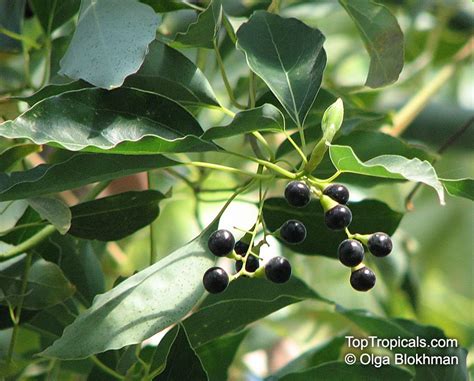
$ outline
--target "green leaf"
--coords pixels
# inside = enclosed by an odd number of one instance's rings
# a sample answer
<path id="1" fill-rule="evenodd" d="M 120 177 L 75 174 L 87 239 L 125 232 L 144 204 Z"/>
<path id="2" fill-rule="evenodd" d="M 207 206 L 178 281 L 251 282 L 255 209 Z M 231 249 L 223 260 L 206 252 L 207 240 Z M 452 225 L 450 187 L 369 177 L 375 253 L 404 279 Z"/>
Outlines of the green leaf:
<path id="1" fill-rule="evenodd" d="M 0 202 L 0 235 L 5 232 L 14 227 L 23 215 L 28 207 L 27 201 L 19 200 L 18 201 L 14 201 Z"/>
<path id="2" fill-rule="evenodd" d="M 289 245 L 282 241 L 283 244 L 293 251 L 301 254 L 310 255 L 320 255 L 333 258 L 337 258 L 337 249 L 341 241 L 348 237 L 343 231 L 332 231 L 325 225 L 324 218 L 324 212 L 318 200 L 312 200 L 306 207 L 297 209 L 291 207 L 284 198 L 270 198 L 265 201 L 263 211 L 263 215 L 266 225 L 271 231 L 275 231 L 286 221 L 290 219 L 296 219 L 302 222 L 305 226 L 307 230 L 307 237 L 305 241 L 300 244 L 294 245 Z M 394 233 L 402 218 L 402 214 L 392 210 L 385 204 L 379 201 L 373 200 L 365 200 L 358 202 L 348 204 L 353 214 L 353 219 L 349 228 L 352 233 L 369 234 L 374 232 L 383 231 L 390 235 Z"/>
<path id="3" fill-rule="evenodd" d="M 270 0 L 222 0 L 223 7 L 226 14 L 232 17 L 248 17 L 256 10 L 262 10 L 267 9 L 270 5 L 272 1 Z"/>
<path id="4" fill-rule="evenodd" d="M 207 79 L 200 69 L 196 67 L 194 63 L 178 51 L 156 40 L 150 44 L 148 53 L 143 64 L 140 68 L 138 72 L 132 75 L 125 80 L 124 86 L 136 88 L 148 91 L 168 97 L 181 104 L 187 104 L 201 106 L 213 106 L 220 107 L 212 88 Z"/>
<path id="5" fill-rule="evenodd" d="M 121 239 L 148 225 L 158 217 L 159 213 L 159 208 L 158 203 L 166 197 L 158 191 L 150 190 L 139 192 L 128 192 L 107 197 L 79 204 L 71 208 L 72 218 L 71 228 L 69 234 L 81 238 L 92 240 L 94 239 L 102 241 L 113 241 Z"/>
<path id="6" fill-rule="evenodd" d="M 176 339 L 181 325 L 177 325 L 169 330 L 165 335 L 159 342 L 158 346 L 150 348 L 151 347 L 145 347 L 140 353 L 140 358 L 148 364 L 150 364 L 150 374 L 158 374 L 163 371 L 163 370 L 166 365 L 167 359 L 169 355 L 171 347 Z"/>
<path id="7" fill-rule="evenodd" d="M 246 325 L 286 306 L 307 299 L 312 299 L 326 302 L 330 302 L 319 295 L 299 279 L 294 276 L 286 284 L 274 284 L 265 279 L 258 279 L 240 278 L 230 283 L 224 294 L 214 295 L 208 295 L 200 307 L 199 310 L 182 322 L 187 332 L 192 346 L 197 349 L 215 339 L 231 332 L 243 329 Z"/>
<path id="8" fill-rule="evenodd" d="M 175 47 L 180 48 L 189 48 L 198 47 L 212 49 L 214 48 L 214 43 L 222 21 L 223 12 L 220 0 L 212 0 L 208 7 L 199 16 L 196 22 L 190 24 L 186 32 L 177 34 L 174 41 L 170 44 Z"/>
<path id="9" fill-rule="evenodd" d="M 129 156 L 119 155 L 81 154 L 77 154 L 65 161 L 55 164 L 45 164 L 23 172 L 15 172 L 8 175 L 0 173 L 0 201 L 13 200 L 29 198 L 76 188 L 88 184 L 100 181 L 110 180 L 153 169 L 174 166 L 176 162 L 160 155 Z"/>
<path id="10" fill-rule="evenodd" d="M 101 264 L 95 253 L 96 249 L 91 241 L 77 240 L 70 236 L 62 236 L 58 234 L 54 234 L 35 248 L 35 252 L 47 260 L 58 264 L 65 275 L 76 288 L 82 302 L 86 301 L 90 306 L 94 297 L 98 294 L 104 292 L 105 287 L 104 274 L 102 273 Z"/>
<path id="11" fill-rule="evenodd" d="M 404 49 L 403 34 L 397 21 L 388 8 L 383 5 L 370 0 L 338 0 L 347 12 L 354 22 L 363 40 L 365 46 L 371 58 L 369 71 L 366 82 L 367 86 L 375 88 L 387 85 L 396 81 L 403 67 L 404 59 Z"/>
<path id="12" fill-rule="evenodd" d="M 152 8 L 133 0 L 110 0 L 106 1 L 82 0 L 77 27 L 65 56 L 61 61 L 61 69 L 60 74 L 76 80 L 82 79 L 96 86 L 107 89 L 120 87 L 127 76 L 137 71 L 142 63 L 149 43 L 154 40 L 157 27 L 160 20 Z"/>
<path id="13" fill-rule="evenodd" d="M 234 334 L 229 334 L 218 338 L 200 347 L 197 351 L 197 353 L 208 375 L 209 381 L 219 381 L 228 379 L 228 370 L 232 363 L 239 347 L 241 343 L 249 331 L 241 331 Z"/>
<path id="14" fill-rule="evenodd" d="M 458 197 L 466 198 L 472 201 L 474 200 L 474 179 L 468 178 L 462 179 L 440 179 L 446 190 L 451 196 Z"/>
<path id="15" fill-rule="evenodd" d="M 93 88 L 64 93 L 48 98 L 34 106 L 14 120 L 0 124 L 0 136 L 11 138 L 27 138 L 38 144 L 49 144 L 58 145 L 72 151 L 86 150 L 84 151 L 132 154 L 153 154 L 165 152 L 194 152 L 214 150 L 215 146 L 198 138 L 203 132 L 195 118 L 179 104 L 159 95 L 132 89 L 119 89 L 112 91 Z"/>
<path id="16" fill-rule="evenodd" d="M 190 9 L 190 7 L 184 2 L 187 0 L 165 0 L 167 1 L 159 0 L 140 0 L 140 2 L 148 5 L 151 7 L 158 13 L 166 12 L 170 12 L 182 9 Z"/>
<path id="17" fill-rule="evenodd" d="M 73 295 L 75 290 L 65 277 L 59 267 L 53 263 L 38 258 L 31 266 L 28 275 L 28 280 L 26 292 L 24 298 L 23 307 L 27 309 L 42 309 L 59 303 Z M 0 263 L 0 289 L 5 295 L 7 300 L 14 306 L 18 305 L 21 294 L 22 278 L 25 264 L 26 254 L 24 254 Z"/>
<path id="18" fill-rule="evenodd" d="M 364 310 L 348 310 L 338 305 L 336 311 L 349 319 L 363 329 L 367 333 L 382 338 L 415 338 L 417 337 L 425 339 L 429 346 L 431 338 L 446 339 L 443 331 L 435 327 L 422 325 L 413 321 L 402 319 L 393 319 L 380 317 Z M 466 357 L 467 351 L 462 347 L 440 348 L 427 347 L 417 346 L 419 347 L 397 348 L 393 351 L 396 353 L 405 353 L 411 356 L 425 354 L 431 357 L 432 355 L 445 356 L 454 356 L 458 357 L 458 365 L 442 366 L 419 365 L 415 364 L 415 368 L 416 374 L 414 380 L 421 381 L 428 380 L 439 380 L 462 381 L 467 379 Z"/>
<path id="19" fill-rule="evenodd" d="M 11 168 L 15 164 L 22 159 L 32 153 L 41 151 L 41 147 L 33 144 L 25 144 L 21 143 L 9 147 L 0 152 L 0 172 L 5 172 Z"/>
<path id="20" fill-rule="evenodd" d="M 96 297 L 92 306 L 84 312 L 69 326 L 65 330 L 61 338 L 40 354 L 44 356 L 63 359 L 79 359 L 108 350 L 121 348 L 128 345 L 139 343 L 183 318 L 200 299 L 204 291 L 202 284 L 202 274 L 213 265 L 215 258 L 207 249 L 208 236 L 218 227 L 216 219 L 200 236 L 153 265 L 128 278 L 109 291 Z"/>
<path id="21" fill-rule="evenodd" d="M 14 1 L 8 0 L 0 0 L 0 26 L 12 32 L 21 34 L 22 23 L 26 0 L 18 0 Z M 22 43 L 17 40 L 0 33 L 0 52 L 19 52 L 22 48 Z"/>
<path id="22" fill-rule="evenodd" d="M 200 359 L 194 350 L 191 345 L 185 329 L 182 325 L 178 325 L 178 332 L 168 354 L 165 369 L 156 377 L 152 379 L 157 381 L 182 380 L 207 381 L 208 379 L 207 374 L 202 364 Z"/>
<path id="23" fill-rule="evenodd" d="M 327 108 L 323 115 L 321 123 L 321 128 L 325 139 L 330 143 L 337 132 L 338 132 L 342 124 L 344 117 L 344 106 L 341 98 L 338 98 L 332 105 Z"/>
<path id="24" fill-rule="evenodd" d="M 79 90 L 91 87 L 91 85 L 86 82 L 82 81 L 76 81 L 65 84 L 52 84 L 44 87 L 39 90 L 33 94 L 27 97 L 17 97 L 13 98 L 26 102 L 31 106 L 41 101 L 41 100 L 65 93 L 70 91 Z"/>
<path id="25" fill-rule="evenodd" d="M 30 0 L 31 7 L 38 19 L 45 33 L 49 35 L 53 31 L 62 25 L 74 16 L 79 9 L 80 4 L 80 0 Z"/>
<path id="26" fill-rule="evenodd" d="M 306 368 L 310 368 L 331 361 L 335 361 L 339 358 L 342 348 L 346 342 L 345 334 L 340 336 L 336 336 L 305 352 L 287 364 L 272 375 L 264 379 L 267 381 L 275 381 L 283 377 L 288 374 L 304 370 Z"/>
<path id="27" fill-rule="evenodd" d="M 373 380 L 400 381 L 408 381 L 412 380 L 413 376 L 410 372 L 401 368 L 389 365 L 385 365 L 379 368 L 360 364 L 348 365 L 343 362 L 333 362 L 325 363 L 318 366 L 301 371 L 297 373 L 292 373 L 278 379 L 281 381 L 301 381 L 314 380 L 337 381 L 343 380 L 348 381 Z"/>
<path id="28" fill-rule="evenodd" d="M 275 106 L 268 104 L 263 105 L 263 106 L 252 109 L 239 112 L 227 126 L 213 127 L 206 131 L 202 137 L 205 140 L 211 140 L 230 137 L 237 135 L 241 135 L 255 131 L 268 131 L 279 132 L 284 129 L 284 119 L 282 114 Z"/>
<path id="29" fill-rule="evenodd" d="M 35 197 L 27 200 L 29 205 L 44 219 L 48 221 L 63 235 L 67 233 L 71 226 L 71 212 L 68 206 L 62 201 L 56 198 L 50 197 Z"/>
<path id="30" fill-rule="evenodd" d="M 237 33 L 238 40 L 237 47 L 245 53 L 248 65 L 268 86 L 298 126 L 302 126 L 320 88 L 323 73 L 326 63 L 326 54 L 322 46 L 325 38 L 319 30 L 310 28 L 300 21 L 292 18 L 285 18 L 262 11 L 257 11 L 239 29 Z"/>
<path id="31" fill-rule="evenodd" d="M 426 160 L 422 161 L 418 158 L 408 159 L 404 157 L 396 155 L 382 155 L 363 162 L 357 157 L 351 147 L 346 146 L 332 145 L 329 149 L 331 160 L 335 167 L 342 172 L 393 179 L 401 179 L 423 183 L 435 189 L 441 204 L 445 205 L 444 196 L 444 189 L 432 165 Z"/>

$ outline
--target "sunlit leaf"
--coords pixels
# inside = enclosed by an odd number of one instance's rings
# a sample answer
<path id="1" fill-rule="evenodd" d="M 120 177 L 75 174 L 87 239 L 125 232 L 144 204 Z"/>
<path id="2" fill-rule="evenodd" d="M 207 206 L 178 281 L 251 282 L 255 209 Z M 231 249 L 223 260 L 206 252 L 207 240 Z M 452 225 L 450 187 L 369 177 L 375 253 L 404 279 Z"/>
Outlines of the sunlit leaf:
<path id="1" fill-rule="evenodd" d="M 66 234 L 71 226 L 71 212 L 68 206 L 64 202 L 59 199 L 52 197 L 35 197 L 27 200 L 29 205 L 44 219 L 48 221 L 62 234 Z"/>
<path id="2" fill-rule="evenodd" d="M 466 198 L 474 201 L 474 180 L 470 178 L 465 178 L 463 179 L 440 179 L 446 190 L 451 196 Z"/>

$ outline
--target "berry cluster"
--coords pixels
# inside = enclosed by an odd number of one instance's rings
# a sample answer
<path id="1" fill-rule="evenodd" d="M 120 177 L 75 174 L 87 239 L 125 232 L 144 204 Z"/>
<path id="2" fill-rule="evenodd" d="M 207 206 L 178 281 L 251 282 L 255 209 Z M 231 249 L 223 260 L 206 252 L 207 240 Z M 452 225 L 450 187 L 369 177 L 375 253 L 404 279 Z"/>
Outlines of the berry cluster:
<path id="1" fill-rule="evenodd" d="M 348 238 L 341 242 L 338 248 L 339 259 L 342 264 L 351 268 L 350 284 L 356 291 L 367 291 L 374 287 L 376 280 L 375 273 L 363 264 L 365 251 L 364 244 L 375 257 L 385 257 L 392 251 L 392 241 L 388 235 L 380 232 L 367 235 L 351 234 L 347 228 L 352 221 L 352 212 L 346 204 L 349 200 L 349 190 L 341 184 L 314 184 L 308 180 L 309 185 L 303 181 L 292 181 L 286 186 L 284 195 L 289 205 L 296 208 L 303 208 L 311 202 L 311 193 L 315 194 L 324 209 L 324 218 L 326 226 L 332 230 L 345 230 Z M 225 270 L 219 267 L 213 267 L 206 271 L 203 278 L 203 283 L 206 290 L 211 293 L 220 293 L 226 289 L 230 281 L 240 276 L 265 276 L 269 280 L 276 283 L 284 283 L 291 278 L 291 266 L 287 259 L 281 256 L 272 258 L 265 266 L 260 267 L 260 247 L 266 243 L 265 239 L 255 245 L 252 238 L 247 235 L 237 242 L 230 231 L 222 229 L 214 232 L 209 236 L 208 245 L 209 249 L 216 257 L 228 257 L 235 260 L 236 274 L 229 276 Z M 289 244 L 299 244 L 305 240 L 307 233 L 305 225 L 296 219 L 290 219 L 282 224 L 280 228 L 273 234 Z"/>

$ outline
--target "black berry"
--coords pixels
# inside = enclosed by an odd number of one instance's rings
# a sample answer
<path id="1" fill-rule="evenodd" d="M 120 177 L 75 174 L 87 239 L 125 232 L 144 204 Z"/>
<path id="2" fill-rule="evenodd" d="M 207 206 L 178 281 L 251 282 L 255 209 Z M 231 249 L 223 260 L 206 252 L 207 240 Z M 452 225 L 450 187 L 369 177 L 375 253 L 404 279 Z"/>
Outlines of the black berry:
<path id="1" fill-rule="evenodd" d="M 265 266 L 265 272 L 267 279 L 275 283 L 285 283 L 290 279 L 291 275 L 291 266 L 287 259 L 283 257 L 279 256 L 271 259 L 268 262 Z"/>
<path id="2" fill-rule="evenodd" d="M 209 238 L 208 242 L 208 246 L 211 252 L 215 255 L 219 257 L 223 257 L 229 254 L 234 248 L 235 240 L 232 234 L 228 230 L 222 229 L 213 232 Z"/>
<path id="3" fill-rule="evenodd" d="M 347 227 L 351 223 L 352 219 L 352 214 L 349 208 L 345 205 L 337 205 L 325 213 L 325 222 L 328 228 L 335 230 L 341 230 Z"/>
<path id="4" fill-rule="evenodd" d="M 304 182 L 296 181 L 292 181 L 286 186 L 285 191 L 285 197 L 287 201 L 291 206 L 298 207 L 303 207 L 307 205 L 310 201 L 310 190 L 308 186 Z"/>
<path id="5" fill-rule="evenodd" d="M 339 184 L 332 184 L 328 186 L 323 190 L 323 194 L 327 195 L 328 196 L 332 199 L 336 201 L 340 204 L 345 204 L 348 202 L 349 198 L 349 192 L 347 188 L 343 185 Z"/>
<path id="6" fill-rule="evenodd" d="M 249 254 L 246 261 L 245 270 L 249 272 L 254 272 L 259 268 L 260 264 L 260 263 L 259 259 L 255 256 L 251 254 Z M 241 270 L 242 269 L 243 261 L 239 260 L 237 260 L 235 265 L 236 269 L 237 272 Z"/>
<path id="7" fill-rule="evenodd" d="M 203 284 L 206 290 L 211 293 L 218 293 L 222 292 L 227 288 L 229 281 L 228 275 L 225 270 L 219 267 L 212 267 L 206 271 L 203 277 Z"/>
<path id="8" fill-rule="evenodd" d="M 373 233 L 370 237 L 367 243 L 368 248 L 370 252 L 374 255 L 378 257 L 383 257 L 388 255 L 392 251 L 393 245 L 391 239 L 387 234 L 383 233 Z"/>
<path id="9" fill-rule="evenodd" d="M 240 255 L 244 255 L 245 256 L 249 248 L 249 244 L 239 240 L 235 245 L 234 248 L 235 253 Z"/>
<path id="10" fill-rule="evenodd" d="M 355 290 L 360 291 L 367 291 L 373 288 L 376 282 L 376 277 L 372 270 L 366 267 L 363 267 L 351 273 L 350 281 L 351 285 Z"/>
<path id="11" fill-rule="evenodd" d="M 297 244 L 302 242 L 305 240 L 307 232 L 305 227 L 303 223 L 297 220 L 288 220 L 281 226 L 280 231 L 280 235 L 282 239 L 288 243 L 293 244 Z"/>
<path id="12" fill-rule="evenodd" d="M 342 241 L 338 248 L 338 253 L 340 262 L 344 265 L 349 267 L 353 267 L 359 265 L 363 261 L 364 255 L 364 248 L 360 242 L 356 240 L 351 239 L 347 239 Z"/>

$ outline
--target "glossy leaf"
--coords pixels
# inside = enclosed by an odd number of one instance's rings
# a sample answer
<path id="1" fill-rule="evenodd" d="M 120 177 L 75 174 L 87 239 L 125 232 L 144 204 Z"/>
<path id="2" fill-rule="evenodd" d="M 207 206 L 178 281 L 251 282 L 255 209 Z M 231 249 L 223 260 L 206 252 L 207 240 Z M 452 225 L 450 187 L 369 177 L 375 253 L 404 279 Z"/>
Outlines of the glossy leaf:
<path id="1" fill-rule="evenodd" d="M 169 12 L 170 12 L 182 9 L 190 9 L 190 8 L 185 2 L 185 0 L 165 0 L 167 1 L 159 0 L 140 0 L 140 2 L 148 5 L 154 9 L 156 13 Z"/>
<path id="2" fill-rule="evenodd" d="M 445 188 L 448 193 L 452 196 L 466 198 L 472 201 L 474 200 L 474 179 L 468 178 L 462 179 L 440 179 Z"/>
<path id="3" fill-rule="evenodd" d="M 80 150 L 129 154 L 153 154 L 165 152 L 191 152 L 212 150 L 216 148 L 210 143 L 201 140 L 197 137 L 202 134 L 202 130 L 193 116 L 178 104 L 162 96 L 131 89 L 118 89 L 113 91 L 91 88 L 61 94 L 47 99 L 35 105 L 13 121 L 8 121 L 0 125 L 0 136 L 11 138 L 26 138 L 38 144 L 49 144 L 58 145 L 72 151 Z"/>
<path id="4" fill-rule="evenodd" d="M 15 164 L 19 161 L 27 156 L 32 153 L 41 151 L 41 147 L 33 144 L 26 144 L 20 143 L 22 144 L 17 144 L 9 147 L 0 152 L 0 172 L 5 172 L 11 168 Z"/>
<path id="5" fill-rule="evenodd" d="M 292 373 L 278 379 L 282 381 L 298 381 L 317 380 L 338 381 L 342 380 L 349 381 L 372 380 L 403 381 L 408 381 L 412 380 L 413 376 L 410 372 L 401 368 L 390 365 L 385 365 L 379 368 L 372 366 L 359 364 L 349 365 L 343 362 L 334 361 L 334 362 L 325 363 L 296 373 Z"/>
<path id="6" fill-rule="evenodd" d="M 232 363 L 239 347 L 241 343 L 249 331 L 242 331 L 234 334 L 232 333 L 218 338 L 198 348 L 197 353 L 208 375 L 209 381 L 216 381 L 227 380 L 229 377 L 228 370 Z"/>
<path id="7" fill-rule="evenodd" d="M 79 90 L 91 87 L 91 85 L 86 82 L 82 81 L 75 81 L 65 84 L 54 84 L 48 85 L 42 88 L 33 94 L 27 97 L 16 97 L 16 99 L 26 102 L 31 106 L 35 104 L 44 99 L 65 93 L 70 91 Z"/>
<path id="8" fill-rule="evenodd" d="M 91 241 L 77 240 L 70 236 L 62 236 L 58 234 L 54 234 L 35 248 L 35 252 L 42 256 L 46 260 L 58 264 L 65 275 L 76 288 L 77 294 L 82 302 L 88 305 L 92 304 L 93 298 L 98 294 L 104 292 L 105 287 L 104 274 L 102 273 L 101 264 L 97 257 L 95 245 Z"/>
<path id="9" fill-rule="evenodd" d="M 149 170 L 176 165 L 176 162 L 160 155 L 133 156 L 89 154 L 77 154 L 65 161 L 54 164 L 45 164 L 26 171 L 8 174 L 0 174 L 0 201 L 13 200 L 29 198 L 76 188 L 88 184 L 100 181 L 110 180 Z"/>
<path id="10" fill-rule="evenodd" d="M 62 234 L 66 234 L 71 226 L 71 212 L 68 206 L 64 202 L 59 199 L 51 197 L 35 197 L 27 200 L 29 205 L 44 219 L 48 221 Z"/>
<path id="11" fill-rule="evenodd" d="M 41 26 L 46 33 L 49 34 L 69 20 L 78 12 L 80 5 L 80 0 L 30 0 L 31 7 L 39 21 Z"/>
<path id="12" fill-rule="evenodd" d="M 153 379 L 157 381 L 180 380 L 207 381 L 208 379 L 207 374 L 200 359 L 190 344 L 185 328 L 179 324 L 178 328 L 178 332 L 168 354 L 165 370 Z"/>
<path id="13" fill-rule="evenodd" d="M 329 149 L 331 161 L 338 170 L 349 173 L 393 179 L 401 179 L 423 183 L 434 188 L 438 195 L 441 204 L 444 205 L 444 189 L 432 165 L 427 161 L 422 161 L 418 158 L 408 159 L 404 157 L 396 155 L 381 155 L 364 162 L 357 157 L 351 147 L 346 146 L 332 145 Z"/>
<path id="14" fill-rule="evenodd" d="M 172 45 L 178 48 L 189 48 L 198 47 L 212 49 L 214 48 L 214 40 L 215 40 L 221 24 L 223 13 L 221 2 L 220 0 L 212 0 L 207 8 L 199 16 L 196 22 L 190 24 L 186 32 L 177 34 L 174 41 L 173 40 Z"/>
<path id="15" fill-rule="evenodd" d="M 200 69 L 190 60 L 180 52 L 156 40 L 150 44 L 148 53 L 143 64 L 137 72 L 126 79 L 124 86 L 136 88 L 148 91 L 168 97 L 181 104 L 212 106 L 220 106 L 212 88 L 207 79 Z"/>
<path id="16" fill-rule="evenodd" d="M 257 11 L 250 17 L 249 21 L 240 27 L 237 33 L 238 40 L 237 47 L 245 53 L 249 67 L 266 83 L 297 125 L 303 125 L 307 114 L 315 99 L 320 87 L 323 73 L 326 63 L 326 54 L 322 46 L 325 38 L 319 30 L 310 28 L 300 21 L 292 18 L 285 18 L 262 11 Z"/>
<path id="17" fill-rule="evenodd" d="M 270 231 L 275 231 L 286 221 L 290 219 L 296 219 L 302 222 L 305 226 L 307 230 L 307 238 L 301 244 L 293 245 L 288 245 L 282 241 L 283 244 L 293 251 L 301 254 L 310 255 L 320 255 L 333 258 L 337 258 L 337 248 L 341 241 L 348 237 L 343 231 L 332 231 L 325 225 L 324 218 L 324 212 L 318 200 L 312 200 L 309 205 L 303 208 L 296 209 L 290 206 L 284 198 L 270 198 L 265 201 L 263 212 L 264 219 Z M 373 200 L 365 200 L 358 202 L 349 204 L 353 217 L 349 230 L 354 233 L 369 234 L 374 232 L 383 231 L 390 235 L 394 233 L 402 218 L 402 214 L 391 209 L 385 204 L 379 201 Z"/>
<path id="18" fill-rule="evenodd" d="M 228 125 L 219 127 L 213 127 L 206 131 L 202 137 L 204 140 L 211 140 L 230 137 L 232 136 L 245 134 L 255 131 L 268 131 L 279 132 L 284 129 L 284 121 L 282 113 L 274 106 L 269 104 L 262 105 L 263 106 L 237 113 L 233 120 Z"/>
<path id="19" fill-rule="evenodd" d="M 251 279 L 241 278 L 231 283 L 223 294 L 213 295 L 208 295 L 200 307 L 199 310 L 182 322 L 188 334 L 191 344 L 196 349 L 225 334 L 243 329 L 246 325 L 286 306 L 307 299 L 329 302 L 318 294 L 294 276 L 286 284 L 274 284 L 265 279 Z"/>
<path id="20" fill-rule="evenodd" d="M 232 17 L 247 17 L 251 15 L 255 10 L 263 10 L 267 9 L 270 5 L 272 1 L 270 0 L 222 0 L 223 7 L 226 14 Z"/>
<path id="21" fill-rule="evenodd" d="M 397 21 L 388 8 L 381 4 L 370 0 L 338 0 L 347 12 L 354 22 L 361 36 L 365 46 L 371 58 L 369 71 L 366 82 L 367 86 L 375 88 L 387 85 L 396 81 L 403 67 L 404 59 L 404 49 L 403 34 Z"/>
<path id="22" fill-rule="evenodd" d="M 218 226 L 215 220 L 200 236 L 153 265 L 128 278 L 109 291 L 96 297 L 92 306 L 84 312 L 69 326 L 65 330 L 61 338 L 43 352 L 42 356 L 64 359 L 75 359 L 84 358 L 94 354 L 138 343 L 148 338 L 184 317 L 201 297 L 204 291 L 202 284 L 202 274 L 213 265 L 215 258 L 207 249 L 207 240 L 212 231 Z"/>
<path id="23" fill-rule="evenodd" d="M 150 190 L 139 192 L 128 192 L 99 199 L 79 204 L 71 208 L 72 218 L 71 228 L 69 234 L 81 238 L 92 240 L 94 239 L 102 241 L 113 241 L 121 239 L 148 225 L 158 217 L 159 213 L 159 208 L 158 203 L 166 197 L 161 192 Z"/>
<path id="24" fill-rule="evenodd" d="M 73 79 L 82 79 L 98 87 L 109 89 L 120 87 L 123 83 L 125 78 L 138 70 L 144 59 L 149 43 L 154 40 L 157 27 L 160 20 L 151 7 L 133 0 L 110 0 L 106 1 L 82 0 L 77 27 L 66 54 L 61 61 L 61 74 Z"/>
<path id="25" fill-rule="evenodd" d="M 21 34 L 21 29 L 26 0 L 18 0 L 14 1 L 6 0 L 0 0 L 0 25 L 4 28 L 15 33 Z M 17 40 L 0 33 L 0 52 L 19 52 L 22 48 L 22 43 Z"/>
<path id="26" fill-rule="evenodd" d="M 317 346 L 306 351 L 273 374 L 265 379 L 267 381 L 276 381 L 288 374 L 301 371 L 305 371 L 306 368 L 310 368 L 332 361 L 338 360 L 342 349 L 347 340 L 344 335 L 336 336 L 322 343 Z"/>
<path id="27" fill-rule="evenodd" d="M 23 200 L 17 200 L 19 201 L 14 201 L 0 202 L 0 235 L 5 232 L 14 227 L 23 215 L 25 212 L 28 206 L 27 202 Z"/>
<path id="28" fill-rule="evenodd" d="M 33 262 L 28 273 L 28 282 L 26 292 L 24 295 L 23 307 L 27 309 L 40 309 L 55 305 L 70 297 L 74 293 L 75 289 L 64 276 L 59 267 L 53 263 L 40 259 Z M 0 263 L 0 289 L 11 304 L 15 306 L 19 303 L 21 292 L 22 278 L 24 270 L 26 254 L 24 254 Z"/>

